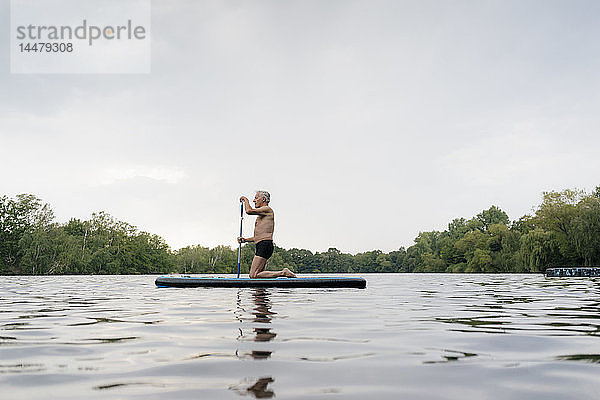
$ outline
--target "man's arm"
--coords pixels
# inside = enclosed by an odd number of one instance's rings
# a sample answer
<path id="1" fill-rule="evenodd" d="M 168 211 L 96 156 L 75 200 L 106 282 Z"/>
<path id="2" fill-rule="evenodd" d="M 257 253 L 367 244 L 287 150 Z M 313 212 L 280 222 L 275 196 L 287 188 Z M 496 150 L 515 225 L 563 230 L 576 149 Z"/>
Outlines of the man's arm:
<path id="1" fill-rule="evenodd" d="M 251 207 L 249 200 L 245 197 L 243 195 L 240 200 L 244 202 L 245 210 L 246 214 L 251 215 L 265 215 L 270 214 L 271 210 L 269 206 L 263 206 L 255 209 Z"/>
<path id="2" fill-rule="evenodd" d="M 249 215 L 268 215 L 270 212 L 271 211 L 269 206 L 264 206 L 255 209 L 251 207 L 247 207 L 246 209 L 246 213 Z"/>

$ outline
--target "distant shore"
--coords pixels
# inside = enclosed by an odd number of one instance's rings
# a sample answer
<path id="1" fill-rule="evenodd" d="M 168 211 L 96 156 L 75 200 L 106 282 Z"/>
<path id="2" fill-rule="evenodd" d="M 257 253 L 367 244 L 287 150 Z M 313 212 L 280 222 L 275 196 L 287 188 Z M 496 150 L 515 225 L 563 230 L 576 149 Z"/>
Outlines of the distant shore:
<path id="1" fill-rule="evenodd" d="M 386 253 L 376 250 L 353 254 L 343 253 L 334 247 L 320 253 L 296 248 L 286 249 L 276 246 L 267 268 L 279 269 L 286 267 L 298 273 L 360 273 L 429 272 L 444 273 L 537 273 L 554 266 L 587 266 L 600 264 L 600 186 L 590 193 L 580 190 L 551 191 L 543 193 L 543 201 L 533 215 L 526 215 L 511 221 L 506 213 L 494 205 L 469 219 L 459 218 L 452 220 L 445 231 L 422 232 L 414 239 L 415 245 Z M 105 274 L 212 273 L 217 274 L 234 273 L 237 269 L 237 250 L 229 246 L 205 247 L 200 245 L 171 250 L 162 237 L 141 231 L 126 222 L 116 220 L 105 212 L 94 213 L 89 220 L 72 219 L 66 223 L 56 223 L 51 206 L 32 194 L 21 194 L 12 198 L 5 196 L 0 197 L 0 275 Z M 247 273 L 254 253 L 254 245 L 249 243 L 242 246 L 242 273 Z"/>

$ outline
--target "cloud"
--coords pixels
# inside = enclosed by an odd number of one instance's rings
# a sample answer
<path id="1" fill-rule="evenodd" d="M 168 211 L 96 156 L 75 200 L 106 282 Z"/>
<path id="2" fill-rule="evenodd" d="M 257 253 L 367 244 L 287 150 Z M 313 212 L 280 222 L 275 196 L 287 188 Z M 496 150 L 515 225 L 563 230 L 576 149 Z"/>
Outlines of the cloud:
<path id="1" fill-rule="evenodd" d="M 54 206 L 60 218 L 84 217 L 99 209 L 166 238 L 172 246 L 236 244 L 238 197 L 258 189 L 270 190 L 277 216 L 276 241 L 283 246 L 325 250 L 333 245 L 344 251 L 389 250 L 409 245 L 420 230 L 441 229 L 454 217 L 470 217 L 495 203 L 516 219 L 538 201 L 541 191 L 575 186 L 591 190 L 596 184 L 600 96 L 599 41 L 600 27 L 592 17 L 600 6 L 588 4 L 577 6 L 528 2 L 415 2 L 383 1 L 189 2 L 154 2 L 152 20 L 152 75 L 10 75 L 6 68 L 0 70 L 0 192 L 9 194 L 23 192 L 36 193 Z M 0 7 L 1 21 L 8 21 L 7 7 Z M 248 218 L 244 230 L 252 230 L 252 219 Z M 8 36 L 3 35 L 0 44 L 6 48 Z"/>
<path id="2" fill-rule="evenodd" d="M 119 180 L 124 180 L 136 178 L 148 178 L 153 180 L 162 181 L 169 183 L 177 183 L 186 177 L 185 171 L 181 167 L 171 166 L 149 165 L 121 165 L 115 166 L 106 167 L 101 173 L 100 182 L 104 185 L 114 183 Z"/>

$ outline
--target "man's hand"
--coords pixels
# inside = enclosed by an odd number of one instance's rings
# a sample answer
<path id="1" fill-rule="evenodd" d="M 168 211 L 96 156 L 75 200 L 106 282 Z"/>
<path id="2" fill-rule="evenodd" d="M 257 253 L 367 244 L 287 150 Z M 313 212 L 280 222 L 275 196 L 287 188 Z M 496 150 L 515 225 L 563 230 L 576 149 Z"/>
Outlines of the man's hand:
<path id="1" fill-rule="evenodd" d="M 238 243 L 245 243 L 245 239 L 242 237 L 238 237 Z"/>
<path id="2" fill-rule="evenodd" d="M 241 196 L 240 198 L 240 202 L 246 202 L 250 201 L 244 196 Z"/>

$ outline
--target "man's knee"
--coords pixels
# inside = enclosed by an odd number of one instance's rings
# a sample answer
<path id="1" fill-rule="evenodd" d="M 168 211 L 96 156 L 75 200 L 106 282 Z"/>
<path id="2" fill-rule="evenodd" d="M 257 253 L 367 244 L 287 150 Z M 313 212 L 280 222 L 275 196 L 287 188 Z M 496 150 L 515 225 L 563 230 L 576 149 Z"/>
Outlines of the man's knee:
<path id="1" fill-rule="evenodd" d="M 249 273 L 249 277 L 252 279 L 258 278 L 258 274 L 264 270 L 266 265 L 267 260 L 259 256 L 255 256 L 253 259 L 251 267 Z"/>

